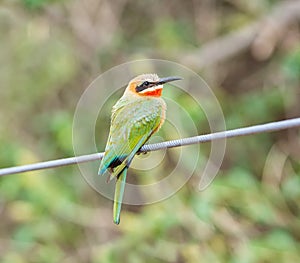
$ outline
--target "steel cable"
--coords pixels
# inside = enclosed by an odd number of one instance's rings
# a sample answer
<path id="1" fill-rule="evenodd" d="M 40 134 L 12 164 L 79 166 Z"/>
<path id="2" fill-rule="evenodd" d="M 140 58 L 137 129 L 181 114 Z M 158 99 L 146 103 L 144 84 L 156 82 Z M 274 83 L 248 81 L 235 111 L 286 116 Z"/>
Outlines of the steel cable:
<path id="1" fill-rule="evenodd" d="M 210 141 L 223 139 L 254 134 L 270 132 L 293 128 L 300 127 L 300 118 L 291 119 L 274 122 L 263 124 L 240 128 L 208 134 L 201 135 L 197 136 L 174 140 L 158 143 L 145 145 L 141 148 L 140 152 L 146 152 L 155 151 L 163 149 L 183 146 L 201 143 L 210 142 Z M 0 176 L 19 173 L 52 168 L 70 165 L 92 161 L 100 160 L 104 153 L 95 153 L 93 154 L 85 155 L 42 162 L 31 164 L 19 166 L 4 168 L 0 169 Z"/>

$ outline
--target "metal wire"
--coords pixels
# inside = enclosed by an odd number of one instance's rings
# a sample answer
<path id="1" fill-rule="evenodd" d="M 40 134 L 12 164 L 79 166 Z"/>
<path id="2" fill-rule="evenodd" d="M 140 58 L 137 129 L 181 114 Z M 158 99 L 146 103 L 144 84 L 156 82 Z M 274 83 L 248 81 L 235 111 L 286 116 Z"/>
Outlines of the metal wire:
<path id="1" fill-rule="evenodd" d="M 186 138 L 158 143 L 153 144 L 145 145 L 141 148 L 140 152 L 146 152 L 155 151 L 163 149 L 176 147 L 190 145 L 200 143 L 209 142 L 215 140 L 223 139 L 254 134 L 270 132 L 293 128 L 300 127 L 300 118 L 295 118 L 286 120 L 274 122 L 258 125 L 241 128 L 225 131 L 202 135 Z M 103 157 L 104 153 L 96 153 L 92 154 L 73 157 L 60 159 L 19 166 L 0 169 L 0 176 L 25 172 L 52 168 L 75 164 L 80 163 L 99 160 Z"/>

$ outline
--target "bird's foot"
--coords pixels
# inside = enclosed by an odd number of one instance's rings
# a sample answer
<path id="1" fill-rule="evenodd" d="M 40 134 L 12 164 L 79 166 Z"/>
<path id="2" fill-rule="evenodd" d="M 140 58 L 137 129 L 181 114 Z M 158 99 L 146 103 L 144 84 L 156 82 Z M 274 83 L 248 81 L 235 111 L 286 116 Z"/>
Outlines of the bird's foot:
<path id="1" fill-rule="evenodd" d="M 139 155 L 143 154 L 144 155 L 148 153 L 149 152 L 144 151 L 146 152 L 138 152 L 137 155 Z"/>

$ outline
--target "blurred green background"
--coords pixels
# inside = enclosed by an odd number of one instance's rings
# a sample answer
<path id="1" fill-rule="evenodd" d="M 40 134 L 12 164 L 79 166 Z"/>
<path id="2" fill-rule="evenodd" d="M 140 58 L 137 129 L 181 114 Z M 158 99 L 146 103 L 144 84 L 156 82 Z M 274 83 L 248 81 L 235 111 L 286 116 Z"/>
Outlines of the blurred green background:
<path id="1" fill-rule="evenodd" d="M 287 13 L 292 11 L 281 7 L 289 1 L 263 0 L 211 0 L 175 1 L 89 0 L 84 1 L 40 0 L 3 0 L 0 7 L 0 168 L 64 157 L 73 156 L 72 137 L 73 112 L 84 89 L 102 72 L 130 60 L 148 58 L 168 59 L 186 65 L 201 75 L 214 91 L 223 109 L 227 128 L 233 128 L 299 116 L 300 112 L 300 43 L 299 21 Z M 112 203 L 92 190 L 81 176 L 78 167 L 74 166 L 0 177 L 0 263 L 47 262 L 224 262 L 238 263 L 267 262 L 300 262 L 300 135 L 299 128 L 275 133 L 236 138 L 227 141 L 226 156 L 217 177 L 205 191 L 199 192 L 197 188 L 200 174 L 196 173 L 183 188 L 172 197 L 162 202 L 146 206 L 123 206 L 121 225 L 115 226 L 112 222 Z M 240 49 L 239 40 L 230 39 L 235 32 L 244 31 L 247 36 L 249 27 L 254 28 L 255 36 Z M 226 55 L 213 58 L 202 53 L 213 45 Z M 199 116 L 198 127 L 203 127 L 203 132 L 209 132 L 205 119 Z M 207 157 L 210 151 L 209 145 L 201 146 L 201 154 Z M 264 18 L 273 14 L 273 10 L 280 10 L 273 21 Z M 108 127 L 100 134 L 98 138 L 105 138 Z M 190 113 L 197 121 L 197 113 L 192 108 Z M 171 160 L 164 166 L 171 169 L 173 164 Z M 282 16 L 292 18 L 286 24 Z M 222 41 L 229 37 L 229 46 Z M 143 180 L 134 175 L 132 180 Z M 109 122 L 109 114 L 103 117 Z M 184 104 L 185 98 L 181 97 L 180 102 Z M 183 171 L 178 169 L 178 178 Z M 172 157 L 172 149 L 168 154 Z"/>

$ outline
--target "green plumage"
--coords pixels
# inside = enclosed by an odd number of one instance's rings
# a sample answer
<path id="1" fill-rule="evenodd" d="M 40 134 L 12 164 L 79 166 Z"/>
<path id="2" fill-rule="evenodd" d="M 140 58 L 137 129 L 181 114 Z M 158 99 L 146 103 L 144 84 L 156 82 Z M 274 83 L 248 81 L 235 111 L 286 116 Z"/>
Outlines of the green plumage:
<path id="1" fill-rule="evenodd" d="M 165 108 L 165 103 L 161 98 L 151 97 L 133 96 L 124 94 L 122 98 L 114 105 L 112 112 L 110 132 L 106 147 L 104 156 L 101 162 L 99 170 L 99 174 L 102 175 L 108 170 L 110 173 L 110 178 L 116 177 L 117 178 L 115 190 L 114 205 L 114 222 L 119 225 L 121 207 L 126 179 L 127 170 L 132 160 L 136 153 L 147 141 L 150 137 L 160 126 Z"/>

